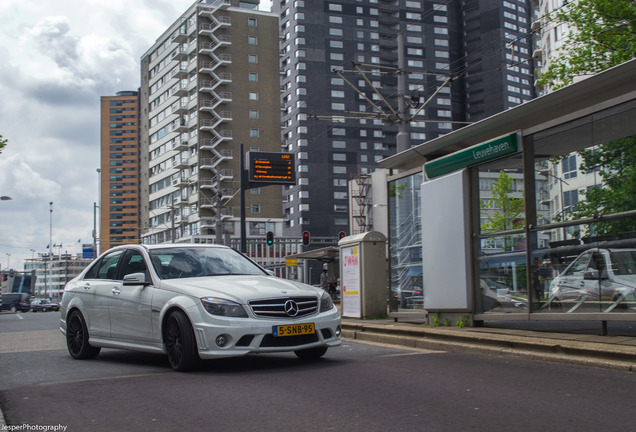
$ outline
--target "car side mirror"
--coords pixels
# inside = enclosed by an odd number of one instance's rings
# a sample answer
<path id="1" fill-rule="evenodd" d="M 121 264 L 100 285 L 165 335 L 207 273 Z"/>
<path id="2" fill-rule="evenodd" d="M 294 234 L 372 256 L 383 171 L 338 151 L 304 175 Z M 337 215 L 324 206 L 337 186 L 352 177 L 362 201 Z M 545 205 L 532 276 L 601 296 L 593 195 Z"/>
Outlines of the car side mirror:
<path id="1" fill-rule="evenodd" d="M 125 286 L 138 285 L 149 285 L 149 282 L 146 281 L 146 277 L 145 273 L 132 273 L 124 276 L 123 281 L 123 285 Z"/>

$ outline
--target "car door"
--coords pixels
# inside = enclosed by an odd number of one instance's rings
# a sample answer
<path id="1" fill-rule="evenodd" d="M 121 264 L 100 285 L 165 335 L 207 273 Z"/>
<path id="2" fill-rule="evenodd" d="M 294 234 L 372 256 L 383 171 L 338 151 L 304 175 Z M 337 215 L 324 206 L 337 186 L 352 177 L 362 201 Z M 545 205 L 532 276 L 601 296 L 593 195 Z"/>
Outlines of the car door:
<path id="1" fill-rule="evenodd" d="M 579 256 L 566 270 L 564 273 L 559 276 L 557 284 L 559 291 L 559 299 L 567 301 L 578 301 L 583 299 L 588 296 L 586 284 L 584 278 L 584 272 L 588 265 L 592 252 L 588 251 Z"/>
<path id="2" fill-rule="evenodd" d="M 83 312 L 89 332 L 92 337 L 110 337 L 109 301 L 111 296 L 110 291 L 115 281 L 117 267 L 119 260 L 123 253 L 122 249 L 107 254 L 90 268 L 74 290 L 76 294 L 80 297 L 83 308 Z"/>
<path id="3" fill-rule="evenodd" d="M 110 291 L 109 308 L 111 335 L 113 339 L 136 341 L 152 341 L 152 327 L 151 322 L 152 314 L 151 305 L 154 289 L 153 285 L 123 285 L 123 276 L 134 273 L 144 273 L 149 280 L 148 266 L 141 252 L 130 248 L 123 256 L 120 264 L 116 283 L 113 283 Z"/>

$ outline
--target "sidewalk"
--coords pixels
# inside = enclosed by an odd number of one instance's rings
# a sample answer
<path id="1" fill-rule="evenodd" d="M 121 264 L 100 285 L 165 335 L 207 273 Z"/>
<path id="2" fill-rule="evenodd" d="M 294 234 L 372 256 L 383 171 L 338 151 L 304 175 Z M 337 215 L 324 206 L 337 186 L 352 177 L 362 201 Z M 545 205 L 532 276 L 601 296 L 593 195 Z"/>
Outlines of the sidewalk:
<path id="1" fill-rule="evenodd" d="M 482 327 L 431 326 L 422 322 L 396 322 L 392 319 L 367 320 L 342 318 L 343 338 L 361 341 L 403 346 L 413 348 L 446 351 L 465 351 L 490 355 L 504 355 L 531 359 L 630 371 L 636 371 L 636 323 L 609 323 L 608 335 L 601 336 L 601 324 L 597 322 L 538 322 L 498 321 L 488 322 Z"/>

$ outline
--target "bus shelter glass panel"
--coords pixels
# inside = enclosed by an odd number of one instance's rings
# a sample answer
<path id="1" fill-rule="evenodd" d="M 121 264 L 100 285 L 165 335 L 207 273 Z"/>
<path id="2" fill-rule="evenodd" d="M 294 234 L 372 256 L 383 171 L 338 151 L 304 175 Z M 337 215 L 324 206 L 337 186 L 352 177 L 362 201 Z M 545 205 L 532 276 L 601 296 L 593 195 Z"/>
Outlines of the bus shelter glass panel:
<path id="1" fill-rule="evenodd" d="M 421 220 L 421 199 L 420 194 L 423 177 L 421 173 L 389 182 L 390 238 L 390 257 L 391 263 L 390 286 L 390 312 L 418 309 L 423 311 L 422 251 Z"/>
<path id="2" fill-rule="evenodd" d="M 533 284 L 536 297 L 534 310 L 540 312 L 589 313 L 609 313 L 636 312 L 636 136 L 616 137 L 621 128 L 613 128 L 609 134 L 602 126 L 595 128 L 596 121 L 570 129 L 567 137 L 557 132 L 534 137 L 537 205 L 547 205 L 548 214 L 538 220 L 532 236 L 547 235 L 547 242 L 537 242 L 533 252 Z"/>
<path id="3" fill-rule="evenodd" d="M 526 256 L 527 244 L 524 231 L 525 215 L 524 173 L 521 167 L 521 155 L 496 161 L 478 168 L 479 194 L 479 280 L 477 310 L 484 312 L 527 312 L 528 307 L 527 298 L 528 293 Z"/>
<path id="4" fill-rule="evenodd" d="M 542 254 L 548 271 L 540 271 L 538 279 L 545 295 L 541 298 L 540 311 L 572 313 L 587 312 L 617 313 L 624 312 L 635 312 L 633 297 L 635 287 L 634 270 L 631 262 L 636 246 L 636 141 L 634 126 L 636 119 L 636 104 L 632 100 L 534 134 L 527 138 L 534 152 L 535 164 L 543 164 L 539 172 L 548 182 L 547 202 L 550 210 L 550 218 L 537 224 L 531 231 L 538 233 L 545 232 L 551 237 L 546 248 L 537 247 L 536 255 Z"/>

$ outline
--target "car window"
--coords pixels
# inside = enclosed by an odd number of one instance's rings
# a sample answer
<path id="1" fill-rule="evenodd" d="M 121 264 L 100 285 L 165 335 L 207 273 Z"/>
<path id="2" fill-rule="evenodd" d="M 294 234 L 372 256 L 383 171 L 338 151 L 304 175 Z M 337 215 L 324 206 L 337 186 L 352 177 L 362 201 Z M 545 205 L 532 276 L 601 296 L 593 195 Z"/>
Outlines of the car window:
<path id="1" fill-rule="evenodd" d="M 124 251 L 115 251 L 106 255 L 98 262 L 94 264 L 85 276 L 85 279 L 115 279 L 116 275 L 115 274 L 118 262 L 123 252 Z"/>
<path id="2" fill-rule="evenodd" d="M 133 250 L 129 250 L 125 255 L 122 261 L 122 266 L 121 277 L 134 273 L 145 273 L 147 268 L 145 261 L 142 255 L 139 251 Z"/>
<path id="3" fill-rule="evenodd" d="M 591 253 L 585 253 L 576 259 L 566 271 L 565 274 L 567 276 L 578 276 L 582 277 L 583 273 L 590 259 Z"/>
<path id="4" fill-rule="evenodd" d="M 616 251 L 610 252 L 610 256 L 612 268 L 613 272 L 617 275 L 636 275 L 636 250 L 622 250 L 620 251 Z"/>

